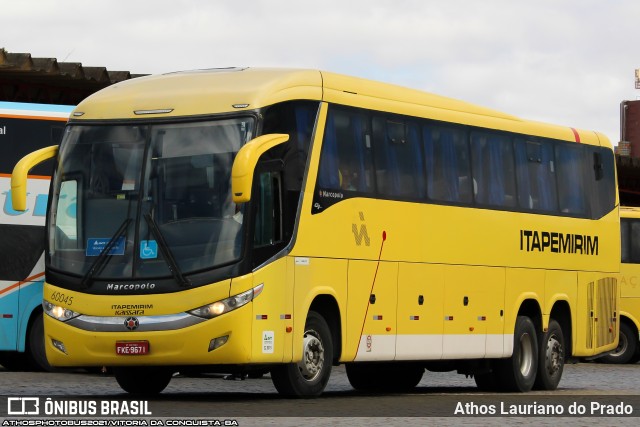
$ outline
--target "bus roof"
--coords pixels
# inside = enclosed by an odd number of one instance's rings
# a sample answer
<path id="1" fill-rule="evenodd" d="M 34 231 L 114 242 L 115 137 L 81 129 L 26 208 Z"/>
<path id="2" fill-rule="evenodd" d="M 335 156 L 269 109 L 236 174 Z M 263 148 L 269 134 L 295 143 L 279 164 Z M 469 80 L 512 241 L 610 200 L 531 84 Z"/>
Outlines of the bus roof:
<path id="1" fill-rule="evenodd" d="M 439 120 L 586 143 L 594 145 L 611 145 L 604 135 L 589 131 L 578 131 L 572 128 L 527 121 L 505 113 L 458 100 L 400 86 L 316 70 L 265 68 L 227 68 L 176 72 L 137 78 L 116 83 L 90 96 L 78 105 L 71 120 L 141 119 L 194 116 L 252 110 L 284 101 L 298 99 L 323 101 Z"/>

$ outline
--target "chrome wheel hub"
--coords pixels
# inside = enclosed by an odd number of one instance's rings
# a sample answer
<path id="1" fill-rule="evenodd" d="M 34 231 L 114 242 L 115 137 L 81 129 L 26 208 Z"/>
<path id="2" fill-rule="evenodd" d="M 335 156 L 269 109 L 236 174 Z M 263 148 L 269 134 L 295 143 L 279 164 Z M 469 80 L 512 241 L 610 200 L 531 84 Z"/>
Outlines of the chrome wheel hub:
<path id="1" fill-rule="evenodd" d="M 528 377 L 531 371 L 533 363 L 533 346 L 532 337 L 528 334 L 523 334 L 520 339 L 520 371 L 523 377 Z"/>
<path id="2" fill-rule="evenodd" d="M 561 368 L 563 364 L 563 357 L 564 357 L 562 345 L 555 335 L 551 335 L 546 344 L 545 358 L 546 364 L 546 368 L 549 374 L 553 375 L 558 372 Z"/>
<path id="3" fill-rule="evenodd" d="M 311 381 L 315 380 L 319 375 L 322 370 L 324 363 L 324 348 L 321 341 L 317 336 L 315 331 L 306 331 L 303 342 L 303 360 L 298 364 L 302 375 L 306 380 Z"/>

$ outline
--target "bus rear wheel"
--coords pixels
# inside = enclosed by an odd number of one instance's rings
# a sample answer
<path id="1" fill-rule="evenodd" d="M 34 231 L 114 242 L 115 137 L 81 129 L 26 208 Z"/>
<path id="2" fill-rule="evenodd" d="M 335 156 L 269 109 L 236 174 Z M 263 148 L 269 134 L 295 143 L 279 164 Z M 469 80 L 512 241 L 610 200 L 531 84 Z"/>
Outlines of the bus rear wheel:
<path id="1" fill-rule="evenodd" d="M 632 328 L 625 323 L 621 322 L 620 325 L 620 330 L 619 343 L 616 349 L 611 353 L 597 360 L 601 361 L 605 363 L 620 364 L 625 364 L 630 362 L 634 363 L 638 361 L 635 356 L 638 351 L 638 333 L 634 334 Z"/>
<path id="2" fill-rule="evenodd" d="M 333 345 L 330 331 L 326 321 L 320 314 L 310 310 L 306 320 L 305 331 L 303 337 L 303 347 L 302 358 L 300 362 L 277 366 L 271 370 L 272 382 L 279 393 L 291 397 L 314 397 L 320 395 L 325 388 L 331 374 L 333 355 Z"/>
<path id="3" fill-rule="evenodd" d="M 526 316 L 518 316 L 516 322 L 514 330 L 514 342 L 513 353 L 511 357 L 497 362 L 497 371 L 500 382 L 500 388 L 504 391 L 526 392 L 531 390 L 534 384 L 536 378 L 538 366 L 538 351 L 537 336 L 535 328 L 530 318 Z"/>
<path id="4" fill-rule="evenodd" d="M 547 331 L 543 333 L 539 334 L 539 347 L 538 370 L 534 385 L 534 389 L 541 390 L 555 390 L 560 382 L 563 372 L 565 357 L 565 345 L 562 330 L 557 322 L 551 318 Z"/>
<path id="5" fill-rule="evenodd" d="M 128 393 L 132 394 L 147 395 L 158 394 L 165 389 L 171 380 L 173 372 L 165 368 L 149 367 L 123 367 L 119 368 L 114 368 L 113 371 L 116 380 L 122 389 Z"/>

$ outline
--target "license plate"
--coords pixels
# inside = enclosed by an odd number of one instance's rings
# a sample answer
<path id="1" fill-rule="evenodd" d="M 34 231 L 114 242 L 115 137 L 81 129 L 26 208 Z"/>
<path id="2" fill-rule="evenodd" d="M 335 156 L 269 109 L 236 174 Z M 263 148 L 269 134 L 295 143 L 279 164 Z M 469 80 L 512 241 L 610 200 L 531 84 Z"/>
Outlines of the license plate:
<path id="1" fill-rule="evenodd" d="M 117 355 L 145 355 L 149 353 L 149 341 L 121 341 L 116 343 L 115 351 Z"/>

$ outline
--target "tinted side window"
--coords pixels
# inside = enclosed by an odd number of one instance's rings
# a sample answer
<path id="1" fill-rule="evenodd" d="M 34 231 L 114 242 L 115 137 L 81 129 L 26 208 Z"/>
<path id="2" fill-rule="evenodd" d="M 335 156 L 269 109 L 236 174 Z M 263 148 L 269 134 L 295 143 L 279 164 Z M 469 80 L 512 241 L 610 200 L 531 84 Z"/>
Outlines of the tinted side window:
<path id="1" fill-rule="evenodd" d="M 503 135 L 480 132 L 471 132 L 472 171 L 474 180 L 474 189 L 475 199 L 478 204 L 503 207 L 516 207 L 515 186 L 515 177 L 513 153 L 513 147 L 509 138 Z"/>
<path id="2" fill-rule="evenodd" d="M 422 158 L 420 144 L 421 146 L 419 127 L 399 120 L 376 117 L 373 121 L 373 135 L 377 189 L 379 194 L 395 198 L 411 199 L 424 198 L 425 194 L 424 168 Z"/>
<path id="3" fill-rule="evenodd" d="M 6 132 L 2 136 L 0 147 L 0 173 L 11 174 L 16 162 L 26 155 L 38 149 L 49 146 L 60 144 L 64 128 L 64 122 L 47 120 L 24 119 L 0 117 L 0 127 L 4 128 Z M 54 162 L 51 160 L 41 163 L 32 169 L 28 174 L 51 176 Z"/>
<path id="4" fill-rule="evenodd" d="M 630 240 L 630 262 L 636 264 L 640 263 L 640 221 L 631 221 L 630 226 L 630 234 L 629 232 Z"/>
<path id="5" fill-rule="evenodd" d="M 289 134 L 289 141 L 266 154 L 265 159 L 273 158 L 284 160 L 284 178 L 285 188 L 289 191 L 300 192 L 309 149 L 311 137 L 313 130 L 318 109 L 318 103 L 307 101 L 297 101 L 278 104 L 269 107 L 265 110 L 262 134 L 278 133 Z"/>
<path id="6" fill-rule="evenodd" d="M 620 225 L 621 229 L 621 262 L 626 263 L 632 262 L 630 260 L 630 221 L 625 219 L 621 219 Z"/>
<path id="7" fill-rule="evenodd" d="M 556 211 L 558 207 L 556 187 L 556 176 L 554 164 L 554 154 L 553 145 L 549 142 L 536 142 L 518 138 L 515 141 L 515 152 L 519 207 L 525 210 L 533 210 L 549 212 Z"/>
<path id="8" fill-rule="evenodd" d="M 321 154 L 318 182 L 319 188 L 368 193 L 373 192 L 373 175 L 371 161 L 371 146 L 367 123 L 366 115 L 360 113 L 337 110 L 329 111 L 323 142 L 323 146 Z"/>
<path id="9" fill-rule="evenodd" d="M 587 210 L 586 201 L 585 180 L 583 164 L 587 160 L 584 159 L 585 151 L 581 145 L 570 143 L 558 143 L 556 146 L 556 157 L 558 185 L 559 208 L 562 213 L 578 215 L 585 215 Z"/>
<path id="10" fill-rule="evenodd" d="M 592 170 L 587 170 L 587 174 L 590 178 L 593 184 L 591 210 L 593 218 L 598 219 L 610 212 L 615 208 L 615 198 L 617 189 L 615 183 L 615 161 L 613 152 L 609 149 L 602 147 L 589 147 L 593 161 L 591 163 L 587 163 L 587 167 Z"/>
<path id="11" fill-rule="evenodd" d="M 470 176 L 470 169 L 469 152 L 467 140 L 467 132 L 461 129 L 424 125 L 422 129 L 427 175 L 427 190 L 429 198 L 438 201 L 464 203 L 472 203 L 472 180 Z"/>

